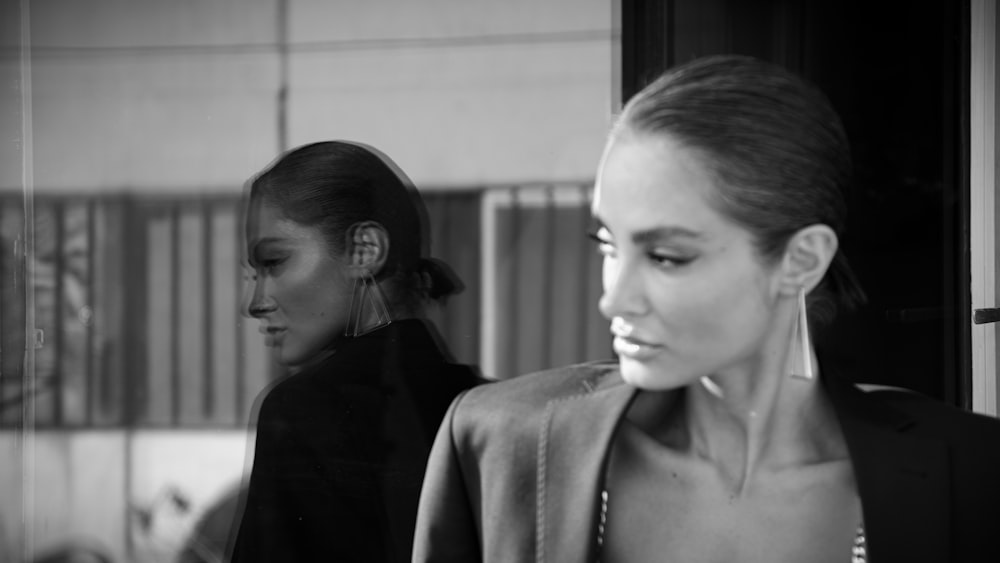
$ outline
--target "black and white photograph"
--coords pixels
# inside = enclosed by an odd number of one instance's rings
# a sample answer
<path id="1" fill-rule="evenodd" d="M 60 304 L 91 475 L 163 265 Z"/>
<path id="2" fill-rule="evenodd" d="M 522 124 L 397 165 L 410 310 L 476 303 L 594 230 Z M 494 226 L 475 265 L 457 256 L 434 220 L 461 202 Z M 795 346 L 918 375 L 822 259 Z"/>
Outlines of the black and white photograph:
<path id="1" fill-rule="evenodd" d="M 0 563 L 521 563 L 938 563 L 1000 560 L 1000 334 L 1000 150 L 1000 51 L 996 0 L 1 0 L 0 22 Z"/>

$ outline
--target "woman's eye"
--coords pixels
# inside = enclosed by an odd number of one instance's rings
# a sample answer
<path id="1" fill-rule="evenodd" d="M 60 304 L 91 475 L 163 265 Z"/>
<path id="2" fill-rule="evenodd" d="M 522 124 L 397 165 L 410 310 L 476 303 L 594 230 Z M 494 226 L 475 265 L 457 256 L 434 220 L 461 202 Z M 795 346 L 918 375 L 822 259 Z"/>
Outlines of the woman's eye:
<path id="1" fill-rule="evenodd" d="M 665 268 L 674 268 L 679 267 L 691 262 L 692 258 L 684 256 L 680 256 L 673 253 L 653 250 L 648 252 L 647 255 L 650 260 L 659 266 Z"/>
<path id="2" fill-rule="evenodd" d="M 613 256 L 615 252 L 615 248 L 612 242 L 606 238 L 602 232 L 592 232 L 588 233 L 588 237 L 592 239 L 597 245 L 597 249 L 600 254 L 606 256 Z"/>
<path id="3" fill-rule="evenodd" d="M 258 261 L 256 265 L 256 272 L 262 272 L 267 273 L 272 271 L 284 261 L 282 259 L 274 258 L 269 259 L 263 259 Z"/>
<path id="4" fill-rule="evenodd" d="M 614 242 L 612 242 L 610 236 L 602 229 L 599 231 L 586 234 L 590 239 L 597 243 L 597 252 L 604 256 L 614 256 L 616 251 Z"/>

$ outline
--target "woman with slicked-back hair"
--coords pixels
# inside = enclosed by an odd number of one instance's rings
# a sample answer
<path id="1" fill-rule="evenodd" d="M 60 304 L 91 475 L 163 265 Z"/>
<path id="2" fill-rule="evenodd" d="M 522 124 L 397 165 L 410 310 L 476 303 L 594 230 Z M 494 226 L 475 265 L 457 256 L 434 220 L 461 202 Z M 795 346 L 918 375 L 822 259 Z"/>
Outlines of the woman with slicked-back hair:
<path id="1" fill-rule="evenodd" d="M 248 313 L 261 321 L 261 331 L 277 362 L 291 372 L 264 394 L 257 415 L 254 461 L 233 555 L 233 561 L 307 561 L 396 562 L 409 560 L 420 485 L 432 439 L 451 399 L 479 381 L 472 368 L 454 363 L 424 314 L 425 306 L 460 290 L 460 283 L 441 261 L 428 258 L 429 243 L 422 200 L 404 175 L 384 154 L 358 143 L 337 141 L 311 144 L 289 151 L 250 182 L 246 206 L 246 259 L 254 274 Z"/>
<path id="2" fill-rule="evenodd" d="M 840 120 L 820 91 L 779 66 L 743 56 L 712 56 L 670 69 L 628 102 L 609 135 L 598 171 L 592 209 L 597 227 L 591 235 L 603 257 L 603 293 L 598 306 L 609 322 L 617 361 L 570 366 L 470 390 L 454 401 L 436 438 L 421 496 L 414 555 L 415 562 L 664 562 L 818 563 L 986 561 L 1000 557 L 995 535 L 1000 528 L 1000 423 L 904 390 L 862 391 L 818 356 L 809 335 L 812 323 L 829 321 L 837 305 L 849 307 L 865 300 L 839 244 L 847 218 L 843 192 L 851 177 L 850 151 Z"/>

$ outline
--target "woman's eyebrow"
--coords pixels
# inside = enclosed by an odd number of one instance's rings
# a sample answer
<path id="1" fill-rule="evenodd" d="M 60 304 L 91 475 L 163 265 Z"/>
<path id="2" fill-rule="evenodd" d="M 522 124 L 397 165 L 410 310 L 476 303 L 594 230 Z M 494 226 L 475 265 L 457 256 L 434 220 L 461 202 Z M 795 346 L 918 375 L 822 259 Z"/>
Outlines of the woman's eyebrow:
<path id="1" fill-rule="evenodd" d="M 703 238 L 701 233 L 689 229 L 684 227 L 674 226 L 669 226 L 639 231 L 632 234 L 631 238 L 634 243 L 641 244 L 647 244 L 676 238 L 689 239 L 698 239 Z"/>
<path id="2" fill-rule="evenodd" d="M 636 243 L 645 243 L 656 242 L 668 239 L 677 238 L 698 239 L 702 238 L 701 233 L 684 227 L 658 227 L 654 229 L 649 229 L 632 233 L 632 241 Z"/>
<path id="3" fill-rule="evenodd" d="M 283 241 L 283 239 L 276 237 L 268 236 L 256 239 L 252 239 L 251 243 L 251 247 L 253 251 L 257 251 L 260 247 L 272 244 L 279 243 Z"/>
<path id="4" fill-rule="evenodd" d="M 632 234 L 630 238 L 634 243 L 639 244 L 657 242 L 673 238 L 699 239 L 703 238 L 703 234 L 688 228 L 677 226 L 666 226 L 642 230 Z M 610 230 L 597 214 L 593 214 L 590 221 L 593 231 L 604 229 L 610 233 Z"/>

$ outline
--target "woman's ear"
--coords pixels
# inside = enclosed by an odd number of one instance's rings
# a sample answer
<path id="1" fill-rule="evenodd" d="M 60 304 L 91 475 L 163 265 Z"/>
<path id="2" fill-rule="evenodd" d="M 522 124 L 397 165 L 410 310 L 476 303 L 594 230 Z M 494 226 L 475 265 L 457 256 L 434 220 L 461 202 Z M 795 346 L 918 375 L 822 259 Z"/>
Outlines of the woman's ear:
<path id="1" fill-rule="evenodd" d="M 349 267 L 360 275 L 366 271 L 375 277 L 384 266 L 388 258 L 390 241 L 387 230 L 379 223 L 374 221 L 365 221 L 353 224 L 347 231 L 346 236 L 345 254 L 348 259 Z"/>
<path id="2" fill-rule="evenodd" d="M 803 287 L 809 292 L 819 284 L 835 257 L 839 244 L 837 235 L 829 226 L 822 224 L 814 224 L 799 230 L 788 241 L 782 263 L 782 274 L 781 285 L 784 292 L 794 295 Z"/>

